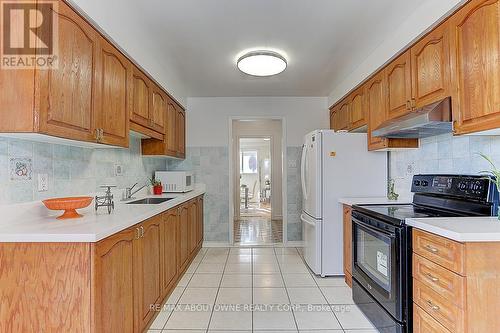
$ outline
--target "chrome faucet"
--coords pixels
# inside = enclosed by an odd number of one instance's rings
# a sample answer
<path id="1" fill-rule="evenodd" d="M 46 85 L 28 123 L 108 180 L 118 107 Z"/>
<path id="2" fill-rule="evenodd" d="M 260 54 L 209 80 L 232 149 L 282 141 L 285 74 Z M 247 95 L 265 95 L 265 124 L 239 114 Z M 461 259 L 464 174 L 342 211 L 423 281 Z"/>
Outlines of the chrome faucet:
<path id="1" fill-rule="evenodd" d="M 144 185 L 134 191 L 132 191 L 137 184 L 138 186 L 138 183 L 136 183 L 130 187 L 127 187 L 125 190 L 125 196 L 124 200 L 128 200 L 133 199 L 133 195 L 141 190 L 148 185 L 146 184 Z"/>

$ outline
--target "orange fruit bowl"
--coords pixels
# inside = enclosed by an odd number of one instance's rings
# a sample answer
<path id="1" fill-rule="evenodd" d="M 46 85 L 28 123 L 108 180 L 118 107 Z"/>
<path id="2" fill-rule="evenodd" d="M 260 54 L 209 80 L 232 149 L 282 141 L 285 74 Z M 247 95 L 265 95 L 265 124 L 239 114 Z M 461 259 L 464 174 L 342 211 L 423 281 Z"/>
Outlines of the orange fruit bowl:
<path id="1" fill-rule="evenodd" d="M 58 198 L 43 200 L 44 205 L 50 210 L 64 210 L 63 214 L 57 217 L 57 219 L 66 219 L 79 218 L 83 216 L 76 211 L 76 209 L 84 208 L 89 206 L 93 200 L 93 197 L 69 197 L 65 198 Z"/>

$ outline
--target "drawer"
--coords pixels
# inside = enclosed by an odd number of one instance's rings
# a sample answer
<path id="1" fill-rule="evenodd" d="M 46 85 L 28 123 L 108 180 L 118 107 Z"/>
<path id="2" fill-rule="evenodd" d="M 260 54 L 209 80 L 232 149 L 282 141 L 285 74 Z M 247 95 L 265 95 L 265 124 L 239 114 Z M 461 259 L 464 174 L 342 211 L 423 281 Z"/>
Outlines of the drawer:
<path id="1" fill-rule="evenodd" d="M 464 244 L 450 240 L 446 238 L 422 231 L 417 229 L 413 229 L 413 251 L 421 256 L 434 262 L 448 269 L 461 275 L 465 275 L 464 262 Z"/>
<path id="2" fill-rule="evenodd" d="M 414 253 L 413 256 L 413 270 L 412 274 L 414 278 L 433 290 L 443 297 L 462 309 L 465 309 L 465 285 L 466 281 L 465 278 L 434 263 Z"/>
<path id="3" fill-rule="evenodd" d="M 464 311 L 419 281 L 414 279 L 413 282 L 413 300 L 418 306 L 429 314 L 441 324 L 452 332 L 464 332 L 464 322 L 465 318 Z"/>
<path id="4" fill-rule="evenodd" d="M 417 305 L 414 302 L 413 307 L 413 333 L 451 333 L 446 328 L 439 323 Z"/>

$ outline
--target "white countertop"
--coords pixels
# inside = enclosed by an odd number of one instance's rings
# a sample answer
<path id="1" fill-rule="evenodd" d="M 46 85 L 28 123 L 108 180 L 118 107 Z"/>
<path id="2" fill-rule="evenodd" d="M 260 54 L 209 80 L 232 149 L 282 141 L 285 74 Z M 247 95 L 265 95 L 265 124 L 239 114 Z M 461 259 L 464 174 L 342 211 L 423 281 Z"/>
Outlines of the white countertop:
<path id="1" fill-rule="evenodd" d="M 340 198 L 338 201 L 342 204 L 348 205 L 350 206 L 354 205 L 367 204 L 407 204 L 412 202 L 412 199 L 407 197 L 405 198 L 398 198 L 398 200 L 390 200 L 386 197 L 343 197 L 345 198 Z"/>
<path id="2" fill-rule="evenodd" d="M 406 224 L 413 227 L 435 234 L 460 242 L 496 242 L 500 241 L 500 222 L 497 217 L 452 217 L 450 218 L 442 217 L 440 218 L 414 218 L 406 219 Z"/>
<path id="3" fill-rule="evenodd" d="M 146 197 L 173 197 L 174 199 L 159 204 L 147 205 L 129 205 L 115 198 L 115 210 L 109 215 L 105 207 L 100 208 L 96 213 L 94 206 L 94 200 L 88 208 L 77 210 L 85 216 L 81 218 L 66 220 L 58 220 L 54 218 L 60 215 L 63 211 L 48 211 L 41 202 L 19 205 L 11 205 L 7 207 L 0 207 L 0 213 L 3 217 L 0 226 L 0 242 L 96 242 L 156 215 L 161 213 L 182 203 L 205 193 L 205 185 L 197 184 L 193 191 L 180 194 L 167 194 L 152 196 L 137 196 L 136 200 Z"/>

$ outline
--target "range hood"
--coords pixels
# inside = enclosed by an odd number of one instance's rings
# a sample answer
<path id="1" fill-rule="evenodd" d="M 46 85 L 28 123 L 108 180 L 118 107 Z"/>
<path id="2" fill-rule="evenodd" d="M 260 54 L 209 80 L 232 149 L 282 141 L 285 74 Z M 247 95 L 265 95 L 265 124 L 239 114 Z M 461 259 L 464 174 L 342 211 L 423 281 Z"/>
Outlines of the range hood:
<path id="1" fill-rule="evenodd" d="M 450 97 L 437 102 L 412 111 L 407 114 L 387 121 L 383 123 L 371 133 L 373 136 L 390 138 L 421 138 L 443 134 L 452 132 L 453 128 L 452 123 L 452 119 Z"/>

